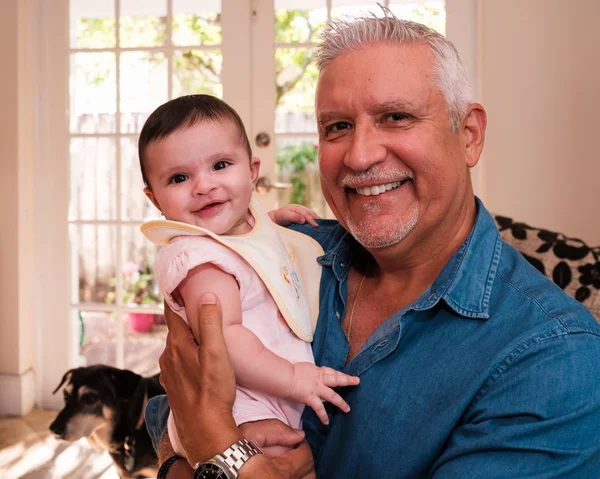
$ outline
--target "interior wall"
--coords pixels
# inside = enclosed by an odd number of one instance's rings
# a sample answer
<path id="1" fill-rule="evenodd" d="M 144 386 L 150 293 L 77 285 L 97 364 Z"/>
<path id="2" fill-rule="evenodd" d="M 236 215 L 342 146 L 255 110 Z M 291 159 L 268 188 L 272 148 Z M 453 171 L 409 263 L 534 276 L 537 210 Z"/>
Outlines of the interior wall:
<path id="1" fill-rule="evenodd" d="M 0 414 L 19 415 L 27 412 L 34 404 L 33 353 L 33 294 L 32 287 L 34 268 L 34 211 L 33 130 L 34 120 L 31 41 L 32 27 L 30 19 L 31 0 L 7 0 L 0 3 L 0 43 L 4 46 L 2 57 L 4 70 L 0 78 L 0 142 L 2 149 L 0 184 L 0 197 L 2 226 L 0 235 Z"/>
<path id="2" fill-rule="evenodd" d="M 489 210 L 535 225 L 562 232 L 569 236 L 579 237 L 592 245 L 600 245 L 600 158 L 598 140 L 600 136 L 600 46 L 596 31 L 600 17 L 600 2 L 596 0 L 483 0 L 479 2 L 482 37 L 481 74 L 481 96 L 488 113 L 488 127 L 484 157 L 484 196 Z"/>

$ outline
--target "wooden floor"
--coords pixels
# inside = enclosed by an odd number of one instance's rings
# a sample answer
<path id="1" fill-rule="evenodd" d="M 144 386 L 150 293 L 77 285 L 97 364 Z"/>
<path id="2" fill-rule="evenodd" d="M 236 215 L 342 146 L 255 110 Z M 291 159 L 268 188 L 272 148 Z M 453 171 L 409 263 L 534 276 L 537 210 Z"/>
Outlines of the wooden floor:
<path id="1" fill-rule="evenodd" d="M 19 478 L 34 479 L 118 479 L 118 475 L 108 453 L 100 453 L 92 450 L 85 439 L 72 443 L 55 440 L 49 432 L 48 428 L 58 412 L 35 409 L 24 418 L 0 418 L 0 479 L 15 479 Z"/>

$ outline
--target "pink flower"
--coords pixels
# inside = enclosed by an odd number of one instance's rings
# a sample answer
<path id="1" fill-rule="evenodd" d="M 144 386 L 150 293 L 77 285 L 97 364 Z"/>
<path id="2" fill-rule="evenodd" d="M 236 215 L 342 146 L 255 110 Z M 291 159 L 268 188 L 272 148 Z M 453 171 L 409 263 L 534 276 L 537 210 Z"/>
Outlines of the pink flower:
<path id="1" fill-rule="evenodd" d="M 125 276 L 128 282 L 132 280 L 132 276 L 139 271 L 139 266 L 136 264 L 132 262 L 128 262 L 123 265 L 122 272 Z"/>

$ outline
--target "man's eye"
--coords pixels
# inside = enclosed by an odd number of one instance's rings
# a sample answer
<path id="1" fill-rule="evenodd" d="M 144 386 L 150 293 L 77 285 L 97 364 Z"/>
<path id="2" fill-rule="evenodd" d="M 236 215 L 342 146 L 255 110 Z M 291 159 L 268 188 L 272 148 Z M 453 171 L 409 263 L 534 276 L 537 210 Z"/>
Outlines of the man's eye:
<path id="1" fill-rule="evenodd" d="M 172 176 L 169 181 L 170 184 L 178 184 L 183 182 L 187 180 L 187 176 L 183 174 L 176 174 Z"/>
<path id="2" fill-rule="evenodd" d="M 384 119 L 393 122 L 397 122 L 405 120 L 409 117 L 407 115 L 403 113 L 391 113 L 386 115 L 385 115 Z"/>
<path id="3" fill-rule="evenodd" d="M 351 124 L 347 122 L 336 122 L 326 127 L 326 133 L 335 132 L 337 132 L 351 128 Z"/>
<path id="4" fill-rule="evenodd" d="M 213 168 L 215 171 L 220 170 L 227 168 L 230 164 L 229 162 L 222 160 L 214 164 Z"/>

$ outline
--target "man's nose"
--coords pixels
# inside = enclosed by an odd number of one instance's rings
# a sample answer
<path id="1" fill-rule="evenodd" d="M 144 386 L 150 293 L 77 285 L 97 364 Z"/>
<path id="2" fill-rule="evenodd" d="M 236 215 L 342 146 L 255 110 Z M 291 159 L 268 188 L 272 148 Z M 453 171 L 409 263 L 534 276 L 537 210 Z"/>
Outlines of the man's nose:
<path id="1" fill-rule="evenodd" d="M 387 154 L 387 150 L 384 144 L 381 140 L 380 135 L 375 126 L 361 125 L 355 125 L 355 129 L 352 136 L 350 148 L 345 154 L 344 161 L 345 165 L 350 169 L 356 171 L 366 171 L 372 166 L 385 160 Z"/>

